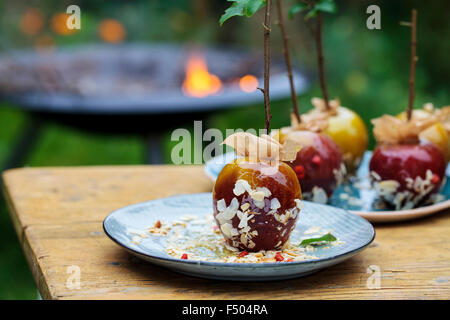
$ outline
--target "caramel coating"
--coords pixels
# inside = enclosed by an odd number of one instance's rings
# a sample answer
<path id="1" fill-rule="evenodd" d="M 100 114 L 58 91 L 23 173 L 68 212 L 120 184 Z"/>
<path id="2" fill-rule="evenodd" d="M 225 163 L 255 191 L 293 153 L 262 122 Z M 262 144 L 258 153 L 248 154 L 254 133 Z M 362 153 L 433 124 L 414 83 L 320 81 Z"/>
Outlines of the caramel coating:
<path id="1" fill-rule="evenodd" d="M 268 173 L 263 169 L 269 169 L 270 165 L 260 162 L 251 164 L 248 160 L 240 158 L 235 160 L 224 167 L 217 179 L 213 189 L 213 198 L 214 216 L 219 227 L 221 227 L 219 222 L 216 217 L 219 212 L 217 208 L 217 201 L 224 199 L 227 207 L 229 206 L 234 197 L 238 199 L 240 211 L 243 204 L 248 203 L 250 214 L 255 216 L 247 222 L 251 232 L 257 231 L 257 235 L 252 237 L 251 241 L 255 244 L 253 248 L 249 243 L 242 242 L 240 238 L 241 234 L 231 239 L 224 235 L 225 239 L 229 245 L 245 251 L 275 250 L 282 248 L 289 238 L 290 233 L 294 228 L 298 215 L 290 218 L 284 223 L 280 222 L 273 214 L 269 214 L 272 199 L 277 198 L 280 204 L 280 208 L 276 209 L 278 214 L 283 214 L 288 210 L 296 207 L 295 199 L 301 199 L 301 191 L 299 183 L 295 173 L 289 166 L 284 163 L 280 163 L 277 171 Z M 234 194 L 233 190 L 237 181 L 241 179 L 247 181 L 253 190 L 264 187 L 270 190 L 272 196 L 264 198 L 264 207 L 260 208 L 256 206 L 252 197 L 246 192 L 238 196 Z M 236 214 L 231 220 L 233 228 L 239 229 L 240 218 Z"/>

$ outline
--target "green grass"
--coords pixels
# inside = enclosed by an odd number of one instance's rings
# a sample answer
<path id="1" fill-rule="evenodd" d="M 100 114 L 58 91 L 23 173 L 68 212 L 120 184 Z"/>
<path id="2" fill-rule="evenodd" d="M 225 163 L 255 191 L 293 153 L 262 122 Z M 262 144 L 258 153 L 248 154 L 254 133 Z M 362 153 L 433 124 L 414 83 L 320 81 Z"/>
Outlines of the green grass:
<path id="1" fill-rule="evenodd" d="M 139 138 L 135 136 L 120 136 L 85 133 L 78 130 L 59 125 L 49 124 L 45 128 L 36 146 L 34 151 L 26 164 L 32 166 L 66 166 L 89 165 L 114 165 L 139 164 L 143 163 L 144 155 L 145 154 L 144 147 Z"/>
<path id="2" fill-rule="evenodd" d="M 3 162 L 9 153 L 9 149 L 13 141 L 17 135 L 20 131 L 25 122 L 26 118 L 22 112 L 12 109 L 9 105 L 5 105 L 0 108 L 0 164 Z"/>

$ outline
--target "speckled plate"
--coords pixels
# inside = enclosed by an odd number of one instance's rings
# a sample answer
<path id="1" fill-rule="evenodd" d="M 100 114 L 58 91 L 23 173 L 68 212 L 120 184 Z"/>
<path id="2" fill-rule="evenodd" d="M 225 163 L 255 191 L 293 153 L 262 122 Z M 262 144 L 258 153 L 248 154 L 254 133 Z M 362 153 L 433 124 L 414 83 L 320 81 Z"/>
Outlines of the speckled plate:
<path id="1" fill-rule="evenodd" d="M 241 281 L 267 281 L 294 278 L 304 276 L 339 263 L 357 254 L 369 245 L 375 237 L 375 232 L 371 224 L 361 217 L 353 215 L 342 209 L 304 201 L 304 207 L 300 214 L 295 233 L 302 234 L 311 227 L 319 227 L 329 231 L 341 241 L 340 245 L 320 247 L 315 250 L 314 255 L 319 259 L 290 262 L 262 263 L 231 263 L 185 260 L 172 257 L 165 250 L 167 237 L 150 235 L 137 242 L 134 235 L 155 224 L 157 220 L 170 223 L 186 215 L 204 216 L 206 214 L 212 214 L 212 193 L 207 193 L 183 195 L 140 203 L 122 208 L 110 214 L 104 221 L 103 225 L 105 233 L 114 241 L 129 252 L 145 260 L 183 274 L 204 278 Z"/>
<path id="2" fill-rule="evenodd" d="M 395 222 L 415 219 L 436 213 L 444 209 L 450 208 L 450 179 L 447 179 L 440 193 L 442 196 L 442 200 L 436 203 L 409 210 L 399 210 L 377 209 L 375 206 L 377 199 L 376 191 L 370 187 L 369 172 L 368 168 L 372 152 L 367 150 L 354 180 L 343 184 L 337 188 L 327 204 L 337 207 L 348 210 L 352 213 L 359 215 L 374 223 Z M 213 158 L 206 163 L 204 168 L 207 175 L 213 181 L 215 181 L 222 168 L 236 157 L 234 153 L 227 153 Z M 450 176 L 450 166 L 448 166 L 446 175 Z"/>

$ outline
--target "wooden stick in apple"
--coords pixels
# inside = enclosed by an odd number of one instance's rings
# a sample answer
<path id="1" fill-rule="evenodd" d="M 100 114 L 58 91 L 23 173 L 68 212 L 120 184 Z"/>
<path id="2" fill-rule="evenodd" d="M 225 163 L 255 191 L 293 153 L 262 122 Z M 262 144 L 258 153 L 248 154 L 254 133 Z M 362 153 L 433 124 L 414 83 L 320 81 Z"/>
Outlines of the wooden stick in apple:
<path id="1" fill-rule="evenodd" d="M 270 108 L 270 43 L 271 21 L 271 0 L 267 0 L 266 3 L 265 13 L 264 28 L 264 88 L 262 91 L 264 95 L 265 115 L 265 128 L 267 134 L 270 130 L 270 123 L 271 119 Z"/>
<path id="2" fill-rule="evenodd" d="M 411 119 L 414 102 L 415 94 L 415 81 L 416 65 L 418 58 L 416 53 L 417 47 L 417 10 L 413 8 L 412 13 L 412 17 L 410 25 L 411 29 L 411 56 L 410 67 L 409 90 L 409 99 L 407 113 L 407 117 L 408 121 Z"/>
<path id="3" fill-rule="evenodd" d="M 324 63 L 323 47 L 322 40 L 322 27 L 323 23 L 322 18 L 322 13 L 318 12 L 316 20 L 316 29 L 314 33 L 315 37 L 317 51 L 317 55 L 319 72 L 320 85 L 327 110 L 331 109 L 330 108 L 329 103 L 329 97 L 327 88 L 326 83 L 326 79 Z"/>
<path id="4" fill-rule="evenodd" d="M 278 24 L 280 28 L 283 39 L 283 52 L 285 59 L 288 75 L 290 86 L 291 94 L 293 105 L 293 111 L 296 118 L 299 124 L 301 122 L 301 118 L 298 105 L 298 101 L 295 88 L 293 77 L 292 67 L 290 55 L 289 44 L 289 38 L 287 34 L 284 16 L 283 11 L 282 0 L 277 0 L 277 4 L 278 18 L 279 19 Z"/>

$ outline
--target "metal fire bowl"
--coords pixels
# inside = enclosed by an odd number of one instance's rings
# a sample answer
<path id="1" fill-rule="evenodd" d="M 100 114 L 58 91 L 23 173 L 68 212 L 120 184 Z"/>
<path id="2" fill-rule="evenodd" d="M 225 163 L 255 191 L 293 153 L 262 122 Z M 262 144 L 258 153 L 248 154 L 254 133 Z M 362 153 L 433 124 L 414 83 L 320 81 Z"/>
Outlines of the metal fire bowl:
<path id="1" fill-rule="evenodd" d="M 35 112 L 80 115 L 159 115 L 181 113 L 209 112 L 215 110 L 248 105 L 263 102 L 262 93 L 257 90 L 250 93 L 243 92 L 236 83 L 236 79 L 248 74 L 257 76 L 262 87 L 263 58 L 261 53 L 228 48 L 195 48 L 187 46 L 162 44 L 154 45 L 128 44 L 117 46 L 102 45 L 69 47 L 50 53 L 40 53 L 28 51 L 16 51 L 0 56 L 0 98 L 13 103 L 22 108 Z M 223 81 L 224 85 L 219 93 L 201 98 L 189 97 L 183 94 L 181 87 L 185 74 L 185 67 L 187 59 L 196 52 L 200 52 L 206 59 L 209 72 L 215 74 Z M 290 90 L 284 62 L 275 56 L 272 60 L 270 91 L 272 100 L 289 97 Z M 297 93 L 303 93 L 307 87 L 306 76 L 296 68 L 293 72 Z"/>

